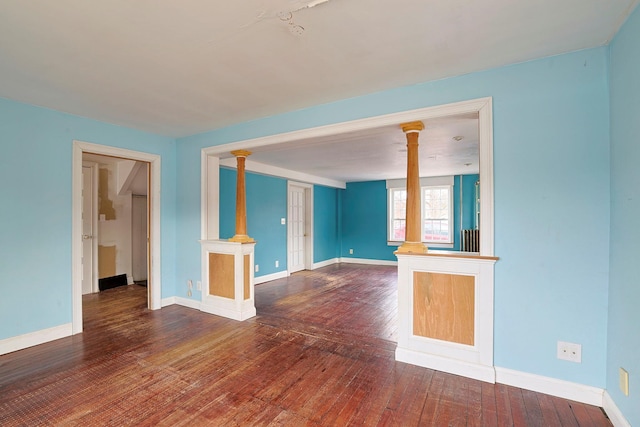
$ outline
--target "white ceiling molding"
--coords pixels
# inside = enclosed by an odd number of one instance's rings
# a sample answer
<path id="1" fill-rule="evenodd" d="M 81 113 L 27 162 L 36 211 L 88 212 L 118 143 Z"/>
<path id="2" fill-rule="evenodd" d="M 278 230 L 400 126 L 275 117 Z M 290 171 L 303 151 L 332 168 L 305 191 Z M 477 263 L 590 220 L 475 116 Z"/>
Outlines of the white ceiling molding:
<path id="1" fill-rule="evenodd" d="M 258 162 L 252 161 L 247 158 L 245 162 L 245 170 L 251 172 L 288 179 L 305 183 L 307 183 L 342 189 L 346 189 L 346 182 L 334 180 L 278 167 L 264 164 Z M 220 166 L 223 166 L 231 168 L 237 168 L 237 160 L 234 158 L 220 159 Z"/>

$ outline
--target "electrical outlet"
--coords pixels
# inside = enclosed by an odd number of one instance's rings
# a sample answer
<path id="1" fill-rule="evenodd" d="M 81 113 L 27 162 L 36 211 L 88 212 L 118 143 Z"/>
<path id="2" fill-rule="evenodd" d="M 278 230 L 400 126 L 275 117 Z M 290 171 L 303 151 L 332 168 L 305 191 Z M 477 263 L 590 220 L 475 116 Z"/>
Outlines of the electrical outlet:
<path id="1" fill-rule="evenodd" d="M 354 253 L 353 249 L 349 249 L 349 254 L 353 254 Z"/>
<path id="2" fill-rule="evenodd" d="M 259 266 L 257 263 L 254 268 L 255 272 L 259 272 Z"/>
<path id="3" fill-rule="evenodd" d="M 627 371 L 621 367 L 619 369 L 619 384 L 620 390 L 624 393 L 625 397 L 629 395 L 629 375 Z"/>
<path id="4" fill-rule="evenodd" d="M 199 279 L 196 283 L 197 287 L 197 290 L 200 291 L 202 290 L 202 283 Z"/>
<path id="5" fill-rule="evenodd" d="M 573 343 L 558 341 L 557 346 L 557 359 L 565 360 L 577 363 L 581 363 L 581 345 Z"/>
<path id="6" fill-rule="evenodd" d="M 279 266 L 279 262 L 277 259 L 275 262 L 275 267 L 278 268 Z"/>

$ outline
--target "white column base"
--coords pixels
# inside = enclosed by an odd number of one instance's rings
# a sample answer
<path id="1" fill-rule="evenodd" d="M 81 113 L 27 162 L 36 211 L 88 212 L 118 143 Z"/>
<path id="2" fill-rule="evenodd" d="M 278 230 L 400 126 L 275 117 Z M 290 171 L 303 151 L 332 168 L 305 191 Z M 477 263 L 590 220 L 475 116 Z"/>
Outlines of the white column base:
<path id="1" fill-rule="evenodd" d="M 255 243 L 243 243 L 224 240 L 207 240 L 201 241 L 202 251 L 202 300 L 200 306 L 201 311 L 239 321 L 243 321 L 256 315 L 254 287 L 255 281 L 253 268 Z M 233 255 L 233 298 L 210 294 L 210 273 L 209 254 Z M 249 282 L 249 296 L 245 296 L 245 273 L 247 273 Z M 249 271 L 245 272 L 244 256 L 250 256 Z"/>

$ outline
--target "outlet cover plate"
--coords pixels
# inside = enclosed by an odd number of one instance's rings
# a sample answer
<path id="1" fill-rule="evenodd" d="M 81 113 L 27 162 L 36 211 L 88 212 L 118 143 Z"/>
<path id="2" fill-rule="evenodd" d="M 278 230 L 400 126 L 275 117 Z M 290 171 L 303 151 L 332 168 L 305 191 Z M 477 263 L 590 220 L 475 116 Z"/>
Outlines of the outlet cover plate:
<path id="1" fill-rule="evenodd" d="M 558 341 L 557 346 L 557 359 L 565 360 L 577 363 L 581 363 L 581 344 Z"/>

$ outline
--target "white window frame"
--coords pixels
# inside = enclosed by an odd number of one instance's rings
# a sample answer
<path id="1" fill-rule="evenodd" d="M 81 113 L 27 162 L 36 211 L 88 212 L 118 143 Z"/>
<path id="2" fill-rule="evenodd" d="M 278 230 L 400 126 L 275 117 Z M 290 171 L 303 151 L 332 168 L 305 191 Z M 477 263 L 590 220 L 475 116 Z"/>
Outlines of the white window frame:
<path id="1" fill-rule="evenodd" d="M 425 213 L 423 195 L 426 188 L 442 188 L 447 187 L 449 190 L 449 238 L 447 242 L 439 241 L 429 241 L 422 239 L 429 247 L 438 248 L 453 248 L 455 243 L 453 231 L 454 225 L 454 213 L 453 196 L 454 176 L 447 176 L 443 177 L 426 177 L 420 178 L 420 224 L 421 236 L 424 236 Z M 391 246 L 397 246 L 403 243 L 402 241 L 391 240 L 391 233 L 393 226 L 393 218 L 392 214 L 393 204 L 393 194 L 394 190 L 406 190 L 406 179 L 398 179 L 396 180 L 387 180 L 386 184 L 387 190 L 387 243 Z"/>

